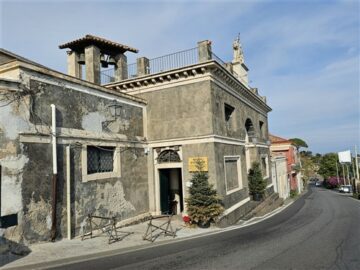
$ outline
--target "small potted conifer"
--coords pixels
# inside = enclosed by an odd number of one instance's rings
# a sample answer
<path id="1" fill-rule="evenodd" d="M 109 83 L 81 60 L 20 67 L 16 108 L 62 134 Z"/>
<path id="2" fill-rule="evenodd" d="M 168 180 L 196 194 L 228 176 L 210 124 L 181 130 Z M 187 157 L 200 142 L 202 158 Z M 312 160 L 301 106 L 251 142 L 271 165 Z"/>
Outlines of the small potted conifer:
<path id="1" fill-rule="evenodd" d="M 266 182 L 263 178 L 261 170 L 260 165 L 257 161 L 252 164 L 252 167 L 249 171 L 248 175 L 249 191 L 252 196 L 254 201 L 259 201 L 262 199 L 265 192 L 266 186 Z"/>
<path id="2" fill-rule="evenodd" d="M 197 171 L 192 173 L 191 185 L 189 189 L 189 196 L 187 200 L 187 210 L 188 214 L 191 219 L 191 222 L 196 223 L 199 227 L 204 228 L 209 227 L 211 222 L 214 222 L 219 215 L 224 211 L 221 201 L 217 194 L 217 191 L 208 182 L 208 174 L 202 170 L 203 165 L 202 165 L 200 160 L 196 165 Z"/>

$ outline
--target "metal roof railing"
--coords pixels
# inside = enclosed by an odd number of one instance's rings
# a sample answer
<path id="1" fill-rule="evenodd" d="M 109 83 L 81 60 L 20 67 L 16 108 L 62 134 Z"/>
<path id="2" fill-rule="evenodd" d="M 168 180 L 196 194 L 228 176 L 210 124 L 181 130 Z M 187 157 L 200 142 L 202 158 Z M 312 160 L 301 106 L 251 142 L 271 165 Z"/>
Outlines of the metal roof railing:
<path id="1" fill-rule="evenodd" d="M 149 60 L 149 64 L 148 69 L 146 73 L 151 74 L 162 72 L 179 68 L 199 63 L 198 47 L 185 50 L 155 58 Z M 114 70 L 112 67 L 112 69 L 108 69 L 101 72 L 101 84 L 105 84 L 110 83 L 115 81 Z M 137 63 L 134 63 L 127 65 L 127 72 L 128 78 L 136 78 L 138 75 L 137 67 Z M 211 52 L 211 58 L 226 68 L 226 62 L 216 55 L 215 53 Z"/>

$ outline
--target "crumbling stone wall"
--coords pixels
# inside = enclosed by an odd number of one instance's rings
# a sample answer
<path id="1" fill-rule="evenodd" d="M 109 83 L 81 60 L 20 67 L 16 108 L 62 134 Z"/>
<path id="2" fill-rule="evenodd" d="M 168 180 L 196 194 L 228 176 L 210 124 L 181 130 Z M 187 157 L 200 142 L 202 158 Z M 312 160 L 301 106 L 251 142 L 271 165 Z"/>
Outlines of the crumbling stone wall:
<path id="1" fill-rule="evenodd" d="M 87 214 L 92 213 L 109 217 L 116 216 L 120 219 L 126 219 L 149 211 L 148 201 L 147 159 L 138 136 L 143 136 L 143 114 L 141 106 L 136 106 L 126 102 L 119 102 L 121 114 L 116 120 L 110 112 L 109 107 L 113 100 L 104 98 L 92 94 L 92 89 L 86 89 L 78 84 L 79 91 L 65 84 L 55 85 L 31 79 L 27 87 L 33 92 L 21 98 L 19 103 L 0 107 L 0 161 L 2 168 L 2 207 L 3 213 L 18 213 L 18 226 L 11 227 L 0 233 L 17 242 L 22 241 L 29 242 L 46 241 L 50 240 L 52 189 L 52 152 L 49 128 L 51 124 L 51 111 L 50 104 L 56 104 L 56 113 L 57 127 L 65 128 L 76 133 L 78 137 L 74 138 L 68 135 L 58 140 L 57 147 L 58 156 L 57 215 L 57 232 L 58 238 L 66 235 L 67 214 L 66 203 L 66 162 L 65 149 L 66 145 L 71 145 L 71 206 L 73 235 L 80 234 Z M 121 159 L 121 177 L 111 178 L 84 182 L 82 178 L 82 172 L 81 149 L 83 144 L 105 143 L 120 145 Z M 20 133 L 30 137 L 24 141 L 20 138 Z M 121 142 L 113 135 L 121 135 Z M 107 135 L 105 142 L 102 135 Z"/>
<path id="2" fill-rule="evenodd" d="M 29 99 L 27 96 L 16 95 L 13 91 L 7 91 L 6 89 L 2 89 L 0 93 L 0 149 L 1 181 L 1 192 L 0 196 L 1 200 L 1 216 L 7 216 L 19 213 L 17 217 L 17 222 L 19 223 L 23 222 L 22 210 L 23 206 L 21 190 L 24 179 L 24 168 L 29 161 L 29 159 L 23 152 L 23 147 L 19 142 L 19 132 L 28 130 L 30 126 L 28 109 Z M 11 230 L 0 229 L 0 236 L 11 237 L 14 241 L 19 242 L 21 239 L 21 234 L 17 228 L 12 226 Z"/>
<path id="3" fill-rule="evenodd" d="M 31 117 L 31 122 L 38 125 L 51 125 L 51 111 L 50 104 L 55 104 L 57 108 L 57 127 L 69 128 L 83 130 L 99 133 L 104 132 L 122 134 L 126 135 L 129 139 L 138 136 L 143 136 L 142 108 L 124 103 L 118 103 L 120 115 L 116 119 L 111 115 L 110 106 L 114 101 L 74 90 L 65 86 L 47 85 L 44 88 L 44 84 L 35 80 L 31 80 L 30 85 L 31 89 L 42 89 L 33 97 L 31 108 L 32 112 Z M 111 121 L 108 123 L 105 121 Z"/>

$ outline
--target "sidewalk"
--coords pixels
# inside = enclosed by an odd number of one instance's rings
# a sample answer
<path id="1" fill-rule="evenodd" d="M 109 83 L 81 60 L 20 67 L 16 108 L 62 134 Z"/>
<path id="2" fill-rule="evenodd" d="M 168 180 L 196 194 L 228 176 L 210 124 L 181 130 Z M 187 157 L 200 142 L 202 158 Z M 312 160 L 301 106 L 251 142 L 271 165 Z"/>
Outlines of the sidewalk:
<path id="1" fill-rule="evenodd" d="M 65 239 L 55 242 L 39 243 L 28 246 L 31 251 L 27 256 L 20 256 L 12 254 L 0 255 L 0 269 L 14 268 L 23 266 L 36 264 L 50 262 L 67 258 L 73 258 L 86 255 L 97 255 L 102 252 L 128 250 L 132 248 L 136 248 L 145 247 L 157 244 L 160 242 L 211 233 L 211 232 L 220 231 L 221 229 L 214 226 L 206 229 L 185 227 L 183 220 L 173 218 L 171 223 L 174 231 L 176 229 L 176 237 L 160 235 L 153 243 L 142 238 L 147 228 L 148 222 L 138 224 L 127 227 L 121 228 L 120 232 L 129 232 L 133 234 L 128 235 L 124 234 L 125 237 L 120 241 L 108 244 L 108 238 L 107 234 L 96 234 L 94 238 L 87 237 L 82 242 L 81 237 L 77 237 L 71 240 Z"/>
<path id="2" fill-rule="evenodd" d="M 261 217 L 255 217 L 249 220 L 245 221 L 240 220 L 237 224 L 224 228 L 220 228 L 213 226 L 205 229 L 196 227 L 192 228 L 185 226 L 183 221 L 179 218 L 171 220 L 173 229 L 177 231 L 175 239 L 174 237 L 161 235 L 152 243 L 142 239 L 147 227 L 148 222 L 146 222 L 131 226 L 122 228 L 121 232 L 131 232 L 132 234 L 126 236 L 120 241 L 108 245 L 108 236 L 105 234 L 99 234 L 92 238 L 87 238 L 82 241 L 80 236 L 70 240 L 64 239 L 55 242 L 39 243 L 28 246 L 31 251 L 27 256 L 19 256 L 12 254 L 0 255 L 0 269 L 8 269 L 21 267 L 23 269 L 35 269 L 31 265 L 50 262 L 54 263 L 58 260 L 69 259 L 86 259 L 80 256 L 91 256 L 98 257 L 108 252 L 121 253 L 140 248 L 145 248 L 171 241 L 222 232 L 252 225 L 268 218 L 280 212 L 293 203 L 294 199 L 287 199 L 282 206 L 271 212 Z"/>

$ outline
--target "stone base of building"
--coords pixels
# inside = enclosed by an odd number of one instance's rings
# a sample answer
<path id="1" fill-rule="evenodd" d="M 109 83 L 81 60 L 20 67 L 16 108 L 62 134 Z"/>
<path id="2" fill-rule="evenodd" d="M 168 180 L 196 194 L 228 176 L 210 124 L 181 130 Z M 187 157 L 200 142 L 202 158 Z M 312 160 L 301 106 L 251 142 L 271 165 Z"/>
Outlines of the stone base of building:
<path id="1" fill-rule="evenodd" d="M 219 227 L 224 227 L 232 225 L 236 223 L 241 219 L 242 219 L 247 216 L 255 210 L 262 205 L 264 206 L 260 208 L 264 208 L 265 204 L 275 205 L 273 202 L 277 201 L 278 197 L 278 194 L 275 195 L 273 186 L 271 185 L 266 189 L 265 194 L 265 200 L 258 202 L 251 200 L 247 200 L 249 201 L 245 202 L 240 206 L 222 217 L 220 219 L 217 223 L 218 228 Z M 280 206 L 276 202 L 277 207 Z M 253 216 L 256 214 L 252 215 Z"/>

